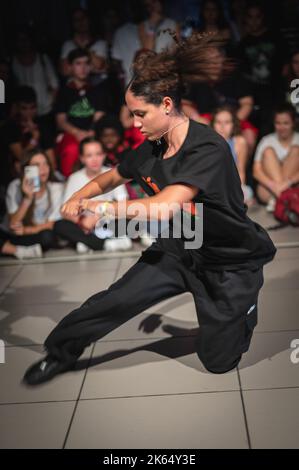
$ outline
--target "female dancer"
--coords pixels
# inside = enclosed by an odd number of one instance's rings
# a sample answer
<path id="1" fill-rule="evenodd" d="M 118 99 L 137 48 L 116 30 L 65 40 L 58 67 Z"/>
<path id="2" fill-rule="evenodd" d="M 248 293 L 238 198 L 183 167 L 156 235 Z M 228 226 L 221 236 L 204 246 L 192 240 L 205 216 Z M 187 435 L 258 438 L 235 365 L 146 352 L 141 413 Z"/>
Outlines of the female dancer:
<path id="1" fill-rule="evenodd" d="M 215 373 L 224 373 L 236 367 L 243 353 L 248 349 L 253 330 L 257 322 L 257 303 L 259 291 L 263 284 L 263 265 L 273 259 L 276 250 L 266 231 L 247 217 L 238 171 L 227 142 L 211 128 L 188 119 L 179 111 L 182 89 L 185 82 L 202 79 L 204 74 L 209 72 L 209 55 L 210 39 L 195 34 L 183 42 L 178 42 L 173 50 L 139 56 L 134 66 L 134 76 L 126 91 L 126 104 L 134 116 L 134 123 L 146 137 L 146 141 L 137 149 L 128 154 L 117 167 L 97 177 L 72 196 L 62 207 L 63 214 L 76 215 L 85 208 L 103 215 L 112 214 L 116 217 L 134 218 L 136 203 L 150 216 L 151 207 L 156 203 L 159 208 L 158 219 L 167 219 L 167 207 L 171 204 L 193 203 L 191 217 L 195 219 L 196 203 L 203 203 L 203 242 L 200 248 L 187 248 L 184 234 L 179 238 L 172 236 L 173 218 L 169 219 L 169 237 L 159 236 L 156 242 L 144 252 L 137 262 L 126 274 L 107 289 L 94 295 L 60 321 L 45 341 L 46 357 L 29 368 L 24 377 L 26 383 L 32 385 L 42 383 L 71 368 L 87 346 L 156 303 L 187 291 L 193 294 L 200 325 L 195 350 L 208 371 Z M 133 179 L 140 183 L 150 197 L 121 203 L 93 201 L 89 199 Z"/>

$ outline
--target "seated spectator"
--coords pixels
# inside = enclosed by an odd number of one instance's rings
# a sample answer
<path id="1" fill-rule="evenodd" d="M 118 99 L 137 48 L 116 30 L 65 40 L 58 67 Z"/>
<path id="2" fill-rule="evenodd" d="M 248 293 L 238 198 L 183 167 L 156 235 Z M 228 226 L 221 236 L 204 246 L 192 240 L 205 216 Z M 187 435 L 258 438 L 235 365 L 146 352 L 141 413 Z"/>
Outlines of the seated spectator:
<path id="1" fill-rule="evenodd" d="M 86 213 L 58 221 L 55 225 L 55 233 L 75 245 L 78 253 L 86 253 L 92 250 L 98 251 L 103 250 L 109 251 L 126 250 L 132 248 L 132 241 L 127 237 L 116 238 L 111 230 L 107 229 L 96 229 L 96 235 L 94 232 L 95 226 L 98 220 L 96 216 Z M 100 142 L 91 136 L 82 140 L 80 144 L 80 160 L 83 168 L 71 175 L 67 181 L 64 196 L 64 202 L 71 198 L 74 193 L 79 190 L 99 174 L 108 171 L 108 167 L 103 166 L 106 155 Z M 128 196 L 125 186 L 122 185 L 109 192 L 94 198 L 96 200 L 125 200 Z"/>
<path id="2" fill-rule="evenodd" d="M 129 147 L 127 143 L 124 139 L 124 129 L 120 121 L 116 117 L 107 115 L 98 121 L 96 128 L 96 135 L 98 139 L 101 143 L 106 157 L 104 164 L 109 167 L 113 167 L 119 163 L 119 154 Z"/>
<path id="3" fill-rule="evenodd" d="M 38 244 L 43 251 L 55 246 L 54 226 L 55 222 L 61 218 L 60 211 L 63 195 L 63 184 L 54 181 L 49 159 L 46 153 L 38 149 L 36 149 L 27 153 L 24 158 L 22 168 L 22 175 L 20 179 L 15 179 L 9 184 L 6 197 L 6 201 L 8 216 L 8 220 L 5 227 L 11 231 L 6 233 L 7 239 L 11 244 L 25 246 Z M 31 182 L 25 176 L 25 166 L 34 165 L 38 167 L 39 171 L 40 190 L 35 193 Z"/>
<path id="4" fill-rule="evenodd" d="M 54 135 L 50 128 L 46 125 L 45 121 L 37 116 L 37 103 L 36 94 L 32 87 L 25 86 L 15 89 L 14 104 L 14 110 L 13 117 L 4 124 L 1 131 L 3 151 L 8 158 L 10 179 L 11 180 L 13 175 L 20 176 L 22 158 L 25 151 L 31 150 L 37 147 L 44 149 L 51 163 L 52 169 L 56 171 L 56 161 L 54 151 Z"/>
<path id="5" fill-rule="evenodd" d="M 243 190 L 245 203 L 249 206 L 254 203 L 253 192 L 251 188 L 246 183 L 246 169 L 248 161 L 248 149 L 246 141 L 240 133 L 240 126 L 235 112 L 228 106 L 224 106 L 217 109 L 213 115 L 211 122 L 211 126 L 227 141 L 229 145 L 238 170 Z"/>
<path id="6" fill-rule="evenodd" d="M 161 0 L 143 0 L 143 2 L 147 16 L 145 20 L 138 24 L 138 28 L 139 38 L 142 49 L 153 50 L 156 52 L 160 52 L 164 49 L 173 45 L 174 41 L 172 35 L 166 30 L 170 30 L 177 34 L 178 38 L 180 35 L 180 30 L 178 24 L 172 19 L 165 17 Z"/>
<path id="7" fill-rule="evenodd" d="M 64 176 L 68 177 L 73 171 L 74 164 L 78 161 L 79 155 L 79 145 L 80 141 L 87 137 L 94 136 L 94 126 L 96 121 L 103 116 L 106 109 L 106 104 L 107 98 L 102 84 L 92 88 L 89 82 L 90 70 L 91 70 L 89 53 L 85 50 L 81 49 L 77 49 L 70 52 L 68 59 L 71 71 L 71 78 L 64 87 L 62 87 L 58 94 L 55 109 L 58 128 L 64 132 L 57 146 L 57 152 L 60 158 L 60 167 Z"/>
<path id="8" fill-rule="evenodd" d="M 40 244 L 32 244 L 32 240 L 29 240 L 29 246 L 18 245 L 18 236 L 13 237 L 4 230 L 0 229 L 0 252 L 1 256 L 13 256 L 20 260 L 30 258 L 38 258 L 42 257 L 42 250 Z M 24 243 L 24 237 L 21 242 Z"/>
<path id="9" fill-rule="evenodd" d="M 32 87 L 35 91 L 37 96 L 37 112 L 39 116 L 47 116 L 51 112 L 58 88 L 58 81 L 53 67 L 48 57 L 44 54 L 38 53 L 31 33 L 29 29 L 24 28 L 18 31 L 16 35 L 15 52 L 12 62 L 12 69 L 17 85 L 24 85 Z"/>
<path id="10" fill-rule="evenodd" d="M 262 138 L 257 147 L 254 159 L 253 170 L 253 175 L 258 182 L 257 189 L 257 194 L 262 203 L 268 203 L 267 210 L 273 211 L 275 204 L 275 199 L 279 197 L 282 191 L 293 185 L 299 184 L 299 133 L 294 131 L 295 115 L 294 108 L 289 104 L 285 104 L 276 109 L 274 116 L 274 122 L 275 132 Z"/>
<path id="11" fill-rule="evenodd" d="M 60 61 L 60 71 L 63 76 L 67 76 L 71 75 L 71 71 L 68 60 L 68 56 L 71 51 L 79 48 L 88 50 L 91 58 L 92 70 L 97 76 L 97 83 L 99 83 L 99 75 L 103 75 L 106 71 L 107 51 L 107 45 L 105 40 L 96 40 L 91 30 L 90 19 L 87 11 L 81 8 L 78 8 L 73 11 L 71 22 L 72 32 L 73 30 L 72 38 L 64 42 L 61 50 Z"/>
<path id="12" fill-rule="evenodd" d="M 232 69 L 230 62 L 226 57 L 224 51 L 214 48 L 210 48 L 207 52 L 212 65 L 208 73 L 210 77 L 205 81 L 192 85 L 189 91 L 186 95 L 182 104 L 184 113 L 193 119 L 206 124 L 210 122 L 211 115 L 217 107 L 225 105 L 230 105 L 236 110 L 240 125 L 242 134 L 246 140 L 248 146 L 249 154 L 251 154 L 255 146 L 258 131 L 250 121 L 250 117 L 254 104 L 251 88 L 248 83 L 238 71 Z"/>
<path id="13" fill-rule="evenodd" d="M 123 157 L 125 152 L 130 149 L 129 142 L 124 138 L 125 134 L 121 122 L 116 118 L 112 116 L 106 116 L 97 122 L 96 132 L 97 136 L 103 147 L 104 151 L 107 156 L 104 164 L 109 167 L 113 167 L 119 164 Z M 145 194 L 139 184 L 132 182 L 125 184 L 129 195 L 129 199 L 136 199 L 139 197 L 144 197 Z"/>

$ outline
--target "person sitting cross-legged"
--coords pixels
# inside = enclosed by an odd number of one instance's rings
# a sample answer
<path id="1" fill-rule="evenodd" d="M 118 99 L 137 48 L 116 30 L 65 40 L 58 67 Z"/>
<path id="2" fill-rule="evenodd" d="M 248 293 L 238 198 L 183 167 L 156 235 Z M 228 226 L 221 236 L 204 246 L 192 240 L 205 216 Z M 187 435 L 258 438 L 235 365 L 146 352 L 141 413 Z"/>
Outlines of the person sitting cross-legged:
<path id="1" fill-rule="evenodd" d="M 126 236 L 116 237 L 114 233 L 109 227 L 95 227 L 98 218 L 94 215 L 86 212 L 76 216 L 69 216 L 59 221 L 55 225 L 55 232 L 57 236 L 67 240 L 76 246 L 77 252 L 81 254 L 89 252 L 93 250 L 98 251 L 103 250 L 108 251 L 129 250 L 132 246 L 132 240 Z M 101 144 L 96 138 L 88 137 L 81 141 L 80 146 L 80 160 L 83 167 L 79 170 L 71 175 L 67 182 L 64 195 L 64 201 L 67 201 L 75 192 L 79 190 L 97 176 L 109 170 L 109 168 L 102 165 L 106 157 Z M 124 185 L 121 185 L 103 196 L 100 195 L 95 198 L 97 200 L 106 199 L 119 201 L 128 199 L 128 194 Z"/>

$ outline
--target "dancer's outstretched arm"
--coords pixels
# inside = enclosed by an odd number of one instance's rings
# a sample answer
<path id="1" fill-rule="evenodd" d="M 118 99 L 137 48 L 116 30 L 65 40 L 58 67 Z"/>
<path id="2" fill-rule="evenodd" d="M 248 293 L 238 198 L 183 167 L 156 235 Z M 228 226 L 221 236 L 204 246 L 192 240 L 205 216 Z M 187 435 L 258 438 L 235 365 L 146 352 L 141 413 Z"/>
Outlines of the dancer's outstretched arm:
<path id="1" fill-rule="evenodd" d="M 79 190 L 72 195 L 62 206 L 61 211 L 63 215 L 73 216 L 77 216 L 81 210 L 80 201 L 83 199 L 89 199 L 102 194 L 108 192 L 112 190 L 118 186 L 130 181 L 130 179 L 126 179 L 121 176 L 116 167 L 110 170 L 99 175 L 93 179 Z"/>
<path id="2" fill-rule="evenodd" d="M 128 218 L 126 219 L 136 218 L 140 220 L 148 220 L 152 218 L 160 220 L 168 220 L 173 217 L 174 213 L 182 208 L 184 203 L 190 203 L 200 189 L 193 186 L 185 184 L 172 184 L 167 186 L 155 195 L 146 198 L 120 201 L 99 201 L 87 199 L 81 199 L 80 204 L 81 210 L 88 210 L 93 213 L 101 215 L 111 216 L 115 218 Z M 192 206 L 187 209 L 191 212 Z"/>

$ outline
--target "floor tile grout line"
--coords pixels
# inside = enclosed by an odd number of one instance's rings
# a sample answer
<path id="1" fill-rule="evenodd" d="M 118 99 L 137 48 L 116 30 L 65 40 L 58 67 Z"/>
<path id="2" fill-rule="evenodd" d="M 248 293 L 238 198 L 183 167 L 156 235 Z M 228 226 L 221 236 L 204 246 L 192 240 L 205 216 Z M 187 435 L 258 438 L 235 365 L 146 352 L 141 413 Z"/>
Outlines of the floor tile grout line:
<path id="1" fill-rule="evenodd" d="M 202 395 L 239 392 L 241 388 L 235 388 L 237 389 L 219 390 L 202 391 L 192 392 L 183 392 L 173 393 L 157 394 L 135 395 L 131 395 L 104 397 L 80 398 L 78 402 L 81 402 L 107 400 L 128 399 L 141 398 L 168 397 L 198 395 Z M 27 402 L 14 402 L 0 403 L 0 408 L 1 406 L 24 405 L 37 405 L 41 404 L 64 403 L 74 403 L 78 401 L 78 399 L 71 399 L 67 400 L 50 400 Z M 242 389 L 243 392 L 251 391 L 255 391 L 284 390 L 299 390 L 299 384 L 298 386 L 282 387 L 278 387 L 255 389 Z"/>
<path id="2" fill-rule="evenodd" d="M 19 402 L 14 402 L 0 403 L 0 407 L 8 406 L 23 405 L 36 405 L 43 404 L 62 403 L 75 403 L 76 401 L 76 399 L 68 399 L 64 400 L 60 399 L 62 400 L 47 400 L 39 401 Z"/>
<path id="3" fill-rule="evenodd" d="M 101 400 L 127 399 L 142 398 L 166 397 L 187 396 L 202 395 L 222 393 L 235 393 L 239 392 L 239 387 L 234 389 L 222 390 L 200 391 L 188 392 L 166 393 L 147 394 L 139 395 L 127 395 L 111 397 L 91 398 L 80 398 L 80 402 L 86 401 Z"/>
<path id="4" fill-rule="evenodd" d="M 245 405 L 242 389 L 241 379 L 239 369 L 237 366 L 237 373 L 239 385 L 240 395 L 243 413 L 244 420 L 247 438 L 248 444 L 249 449 L 252 449 L 251 441 L 250 436 L 248 423 Z"/>
<path id="5" fill-rule="evenodd" d="M 132 395 L 114 396 L 85 398 L 65 400 L 49 400 L 33 402 L 16 402 L 0 403 L 0 407 L 2 406 L 17 405 L 33 405 L 57 403 L 74 403 L 79 404 L 79 402 L 96 401 L 104 400 L 108 400 L 129 399 L 140 398 L 169 397 L 183 396 L 204 395 L 222 393 L 235 393 L 239 392 L 239 387 L 234 389 L 222 390 L 200 391 L 188 392 L 166 393 L 162 393 L 139 395 Z"/>
<path id="6" fill-rule="evenodd" d="M 257 391 L 261 391 L 280 390 L 286 390 L 299 389 L 299 385 L 294 385 L 292 386 L 284 386 L 270 387 L 252 388 L 242 387 L 242 391 L 245 392 Z M 242 369 L 241 370 L 242 372 Z"/>
<path id="7" fill-rule="evenodd" d="M 68 428 L 63 442 L 62 449 L 65 449 L 69 435 L 72 425 L 77 409 L 79 404 L 80 398 L 88 371 L 88 367 L 91 361 L 93 352 L 95 347 L 95 345 L 93 345 L 90 355 L 88 363 L 86 368 L 84 374 L 80 388 L 76 401 L 72 414 Z"/>
<path id="8" fill-rule="evenodd" d="M 21 265 L 15 274 L 4 288 L 0 292 L 0 297 L 4 296 L 5 295 L 5 291 L 8 289 L 18 276 L 21 272 L 23 268 L 23 265 L 22 267 Z"/>
<path id="9" fill-rule="evenodd" d="M 96 345 L 96 342 L 94 342 L 91 351 L 88 363 L 86 368 L 85 371 L 81 385 L 77 398 L 72 415 L 70 421 L 65 437 L 63 444 L 62 449 L 65 449 L 67 442 L 71 429 L 74 418 L 77 410 L 84 385 L 88 371 L 89 366 L 91 362 Z M 118 264 L 115 270 L 114 278 L 113 283 L 117 279 L 121 264 L 122 264 L 121 259 L 118 259 Z"/>

